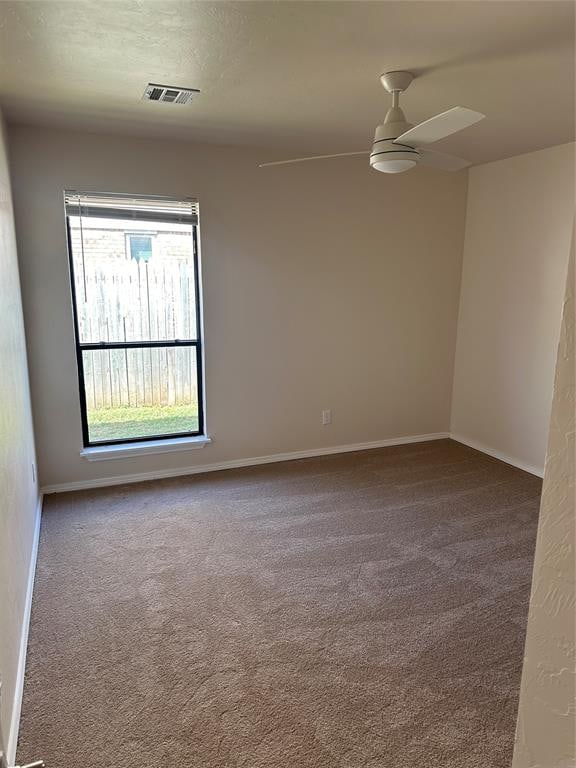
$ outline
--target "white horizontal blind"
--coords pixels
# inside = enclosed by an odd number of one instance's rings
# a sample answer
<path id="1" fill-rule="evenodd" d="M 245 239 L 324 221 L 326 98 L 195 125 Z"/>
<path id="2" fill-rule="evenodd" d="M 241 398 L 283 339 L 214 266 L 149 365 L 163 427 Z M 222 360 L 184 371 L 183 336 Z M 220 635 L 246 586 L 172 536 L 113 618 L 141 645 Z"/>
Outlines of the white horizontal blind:
<path id="1" fill-rule="evenodd" d="M 198 201 L 192 198 L 179 200 L 162 197 L 148 196 L 116 195 L 101 193 L 94 193 L 71 191 L 65 191 L 66 214 L 72 216 L 125 219 L 132 219 L 140 221 L 175 222 L 194 225 L 198 223 Z"/>

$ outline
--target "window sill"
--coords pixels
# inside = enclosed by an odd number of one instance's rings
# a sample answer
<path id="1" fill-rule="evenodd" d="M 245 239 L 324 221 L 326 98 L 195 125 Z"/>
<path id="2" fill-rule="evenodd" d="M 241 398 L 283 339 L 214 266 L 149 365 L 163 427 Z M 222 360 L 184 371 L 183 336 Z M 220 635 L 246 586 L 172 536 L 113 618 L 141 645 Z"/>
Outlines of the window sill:
<path id="1" fill-rule="evenodd" d="M 202 448 L 211 442 L 211 438 L 207 436 L 199 436 L 128 443 L 112 445 L 93 446 L 82 449 L 79 454 L 88 461 L 96 461 L 135 457 L 151 454 L 157 454 Z"/>

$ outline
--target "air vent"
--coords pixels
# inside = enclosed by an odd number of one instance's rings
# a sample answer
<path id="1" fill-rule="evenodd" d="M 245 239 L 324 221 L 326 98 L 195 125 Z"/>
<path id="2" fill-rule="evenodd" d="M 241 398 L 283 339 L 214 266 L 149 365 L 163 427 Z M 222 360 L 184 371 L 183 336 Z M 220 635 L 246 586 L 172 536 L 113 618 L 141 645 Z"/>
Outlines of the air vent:
<path id="1" fill-rule="evenodd" d="M 143 100 L 176 104 L 188 104 L 197 93 L 201 92 L 197 89 L 175 87 L 149 83 L 142 97 Z"/>

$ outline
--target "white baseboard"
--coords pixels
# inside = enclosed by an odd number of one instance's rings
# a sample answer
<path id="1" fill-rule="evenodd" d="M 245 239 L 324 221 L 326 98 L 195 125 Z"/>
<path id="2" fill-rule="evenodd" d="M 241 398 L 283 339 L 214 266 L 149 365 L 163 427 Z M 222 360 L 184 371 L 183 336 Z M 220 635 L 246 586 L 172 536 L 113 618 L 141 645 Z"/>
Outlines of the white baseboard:
<path id="1" fill-rule="evenodd" d="M 43 495 L 40 491 L 35 513 L 33 540 L 29 566 L 24 610 L 22 621 L 17 671 L 12 709 L 12 713 L 6 747 L 6 758 L 10 766 L 15 764 L 23 694 L 25 670 L 33 592 L 36 568 L 41 522 Z"/>
<path id="2" fill-rule="evenodd" d="M 300 459 L 367 450 L 378 448 L 450 438 L 457 442 L 461 443 L 539 477 L 543 477 L 543 468 L 531 465 L 483 444 L 455 433 L 445 432 L 400 437 L 368 442 L 342 445 L 239 459 L 170 470 L 163 470 L 125 475 L 113 476 L 42 486 L 42 493 L 46 494 L 81 490 L 167 478 L 191 475 Z"/>
<path id="3" fill-rule="evenodd" d="M 514 457 L 476 441 L 455 433 L 450 434 L 451 439 L 493 457 L 522 470 L 542 478 L 544 473 L 544 468 L 528 464 Z"/>
<path id="4" fill-rule="evenodd" d="M 239 468 L 320 456 L 367 450 L 384 447 L 450 438 L 449 432 L 441 432 L 419 435 L 407 436 L 375 441 L 314 449 L 225 461 L 221 462 L 177 469 L 108 477 L 44 486 L 41 491 L 45 494 L 72 491 L 174 477 L 205 473 L 229 469 Z"/>

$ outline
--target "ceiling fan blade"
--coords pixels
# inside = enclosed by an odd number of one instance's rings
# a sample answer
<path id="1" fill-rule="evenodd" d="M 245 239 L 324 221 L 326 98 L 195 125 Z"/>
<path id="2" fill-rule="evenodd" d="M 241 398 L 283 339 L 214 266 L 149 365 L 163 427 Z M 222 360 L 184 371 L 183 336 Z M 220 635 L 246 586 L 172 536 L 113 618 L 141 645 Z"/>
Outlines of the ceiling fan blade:
<path id="1" fill-rule="evenodd" d="M 451 155 L 427 149 L 419 150 L 420 156 L 420 163 L 429 166 L 443 170 L 450 171 L 458 171 L 471 165 L 470 161 Z"/>
<path id="2" fill-rule="evenodd" d="M 341 157 L 361 155 L 369 155 L 371 151 L 367 151 L 351 152 L 314 156 L 310 156 L 292 159 L 261 163 L 260 163 L 258 167 L 265 167 L 297 163 L 315 160 L 327 159 Z"/>
<path id="3" fill-rule="evenodd" d="M 406 144 L 412 147 L 416 147 L 437 141 L 461 130 L 485 118 L 484 114 L 462 107 L 454 107 L 427 120 L 410 129 L 394 139 L 394 143 Z"/>

